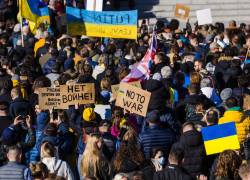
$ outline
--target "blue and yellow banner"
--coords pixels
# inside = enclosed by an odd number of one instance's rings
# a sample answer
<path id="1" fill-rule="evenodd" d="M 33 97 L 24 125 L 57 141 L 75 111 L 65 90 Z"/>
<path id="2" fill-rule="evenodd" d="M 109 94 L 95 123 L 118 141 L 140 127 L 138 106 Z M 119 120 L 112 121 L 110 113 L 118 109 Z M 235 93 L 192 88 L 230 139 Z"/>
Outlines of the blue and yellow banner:
<path id="1" fill-rule="evenodd" d="M 129 11 L 105 11 L 101 12 L 84 10 L 76 8 L 67 7 L 66 11 L 67 17 L 67 21 L 68 27 L 67 25 L 68 34 L 73 35 L 82 35 L 98 37 L 122 38 L 129 39 L 137 39 L 137 21 L 138 15 L 137 10 Z"/>
<path id="2" fill-rule="evenodd" d="M 204 128 L 202 128 L 202 134 L 205 147 L 206 151 L 206 154 L 209 155 L 219 153 L 225 150 L 231 149 L 233 150 L 238 149 L 241 147 L 240 146 L 236 130 L 235 122 L 229 122 L 231 123 L 227 123 L 218 125 L 211 126 Z"/>
<path id="3" fill-rule="evenodd" d="M 50 23 L 50 19 L 48 7 L 41 7 L 40 9 L 39 4 L 40 4 L 39 0 L 19 0 L 19 10 L 18 19 L 23 18 L 24 18 L 27 20 L 28 20 L 30 28 L 33 33 L 35 33 L 35 31 L 39 25 L 41 23 L 45 23 L 49 24 Z"/>

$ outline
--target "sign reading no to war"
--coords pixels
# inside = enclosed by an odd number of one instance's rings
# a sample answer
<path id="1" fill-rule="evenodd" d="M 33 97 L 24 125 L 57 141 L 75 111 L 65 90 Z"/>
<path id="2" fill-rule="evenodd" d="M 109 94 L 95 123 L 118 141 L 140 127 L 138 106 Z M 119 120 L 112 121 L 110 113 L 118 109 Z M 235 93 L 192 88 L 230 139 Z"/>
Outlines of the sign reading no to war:
<path id="1" fill-rule="evenodd" d="M 63 104 L 62 106 L 61 98 L 60 89 L 59 87 L 55 88 L 51 88 L 49 87 L 47 88 L 39 88 L 38 90 L 39 94 L 38 96 L 39 104 L 39 108 L 43 110 L 48 109 L 64 109 Z"/>
<path id="2" fill-rule="evenodd" d="M 112 94 L 115 99 L 117 96 L 117 92 L 118 94 L 120 84 L 115 84 L 117 85 L 112 85 L 111 88 Z M 129 84 L 136 87 L 141 88 L 141 86 L 140 81 L 136 81 L 134 82 L 130 82 Z"/>
<path id="3" fill-rule="evenodd" d="M 66 106 L 78 104 L 86 104 L 95 103 L 95 88 L 93 83 L 89 83 L 85 84 L 80 84 L 68 85 L 64 85 L 60 86 L 61 96 L 61 100 L 62 104 Z"/>
<path id="4" fill-rule="evenodd" d="M 66 7 L 67 23 L 67 28 L 68 34 L 75 36 L 76 35 L 82 35 L 98 37 L 122 38 L 129 39 L 137 39 L 137 25 L 138 15 L 137 10 L 129 11 L 104 11 L 100 12 L 96 11 L 91 11 L 70 7 Z"/>
<path id="5" fill-rule="evenodd" d="M 121 107 L 131 112 L 145 117 L 147 112 L 149 102 L 151 94 L 150 92 L 143 90 L 139 88 L 126 83 L 121 83 L 120 85 L 118 95 L 117 93 L 116 106 L 117 106 Z"/>

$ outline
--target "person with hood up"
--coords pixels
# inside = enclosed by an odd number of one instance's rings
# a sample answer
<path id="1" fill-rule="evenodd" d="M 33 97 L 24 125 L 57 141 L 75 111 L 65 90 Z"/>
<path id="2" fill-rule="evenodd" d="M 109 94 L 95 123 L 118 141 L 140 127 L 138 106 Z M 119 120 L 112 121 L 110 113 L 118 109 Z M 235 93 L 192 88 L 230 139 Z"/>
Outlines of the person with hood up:
<path id="1" fill-rule="evenodd" d="M 188 122 L 183 124 L 183 126 L 182 130 L 183 134 L 181 135 L 179 143 L 179 147 L 184 150 L 184 160 L 182 164 L 182 167 L 194 178 L 199 175 L 207 172 L 207 169 L 205 169 L 205 159 L 206 155 L 201 133 L 196 130 L 194 125 L 192 122 Z"/>
<path id="2" fill-rule="evenodd" d="M 201 80 L 200 85 L 200 86 L 202 93 L 203 94 L 209 99 L 216 105 L 219 105 L 221 102 L 221 100 L 215 89 L 216 88 L 213 88 L 212 80 L 209 78 L 205 78 Z"/>
<path id="3" fill-rule="evenodd" d="M 59 176 L 63 177 L 68 180 L 73 180 L 75 179 L 71 170 L 69 166 L 66 162 L 61 160 L 56 157 L 56 150 L 54 146 L 48 142 L 46 142 L 42 144 L 41 149 L 41 159 L 43 163 L 47 166 L 50 172 L 51 173 L 56 175 Z"/>
<path id="4" fill-rule="evenodd" d="M 221 124 L 231 122 L 235 122 L 236 124 L 237 133 L 238 137 L 240 143 L 244 142 L 247 136 L 247 135 L 250 131 L 250 118 L 244 114 L 244 113 L 238 105 L 238 101 L 235 97 L 231 97 L 226 101 L 226 105 L 228 108 L 225 112 L 223 116 L 219 120 L 219 124 Z"/>

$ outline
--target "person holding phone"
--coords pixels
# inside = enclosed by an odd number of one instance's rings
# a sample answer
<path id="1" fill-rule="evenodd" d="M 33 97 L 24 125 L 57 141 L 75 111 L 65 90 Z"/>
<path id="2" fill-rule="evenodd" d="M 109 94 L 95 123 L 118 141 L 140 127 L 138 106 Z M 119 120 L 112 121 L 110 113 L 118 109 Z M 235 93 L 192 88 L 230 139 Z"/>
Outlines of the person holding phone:
<path id="1" fill-rule="evenodd" d="M 22 149 L 23 153 L 28 152 L 35 144 L 35 132 L 32 126 L 31 119 L 31 118 L 29 115 L 25 116 L 18 115 L 20 116 L 15 117 L 13 124 L 3 130 L 2 137 L 1 136 L 3 144 L 10 146 L 13 145 L 20 144 L 20 145 Z"/>

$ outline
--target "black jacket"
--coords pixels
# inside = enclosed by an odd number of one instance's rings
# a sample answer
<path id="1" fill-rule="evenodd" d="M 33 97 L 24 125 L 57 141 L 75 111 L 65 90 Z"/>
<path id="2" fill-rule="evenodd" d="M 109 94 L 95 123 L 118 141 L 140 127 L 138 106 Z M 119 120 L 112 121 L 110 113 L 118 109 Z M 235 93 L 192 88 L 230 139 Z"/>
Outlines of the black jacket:
<path id="1" fill-rule="evenodd" d="M 15 99 L 11 102 L 9 109 L 9 115 L 13 118 L 17 117 L 19 115 L 32 115 L 31 110 L 32 112 L 32 110 L 31 106 L 29 102 L 22 98 L 19 97 Z"/>
<path id="2" fill-rule="evenodd" d="M 162 171 L 156 172 L 154 175 L 154 176 L 153 180 L 191 180 L 193 179 L 189 174 L 185 172 L 185 170 L 175 165 L 169 165 Z"/>
<path id="3" fill-rule="evenodd" d="M 206 171 L 204 167 L 208 167 L 206 166 L 205 165 L 205 159 L 206 155 L 204 146 L 201 133 L 195 130 L 191 130 L 193 131 L 188 131 L 183 134 L 182 135 L 180 138 L 180 143 L 179 141 L 180 149 L 181 147 L 184 151 L 184 161 L 182 165 L 185 170 L 191 175 L 195 178 L 198 175 L 206 173 Z"/>
<path id="4" fill-rule="evenodd" d="M 148 111 L 156 110 L 156 109 L 161 111 L 163 110 L 164 112 L 166 105 L 168 92 L 167 90 L 161 81 L 158 81 L 153 79 L 149 79 L 142 84 L 143 88 L 144 89 L 152 93 L 151 94 L 151 95 L 148 108 Z"/>

